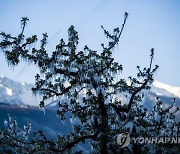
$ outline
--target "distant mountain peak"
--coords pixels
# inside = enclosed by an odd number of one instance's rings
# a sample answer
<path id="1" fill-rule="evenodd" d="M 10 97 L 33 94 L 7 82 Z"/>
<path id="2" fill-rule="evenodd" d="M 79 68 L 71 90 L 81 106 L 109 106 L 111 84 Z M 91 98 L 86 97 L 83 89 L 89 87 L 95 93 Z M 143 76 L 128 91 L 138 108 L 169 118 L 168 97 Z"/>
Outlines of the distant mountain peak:
<path id="1" fill-rule="evenodd" d="M 153 86 L 158 87 L 156 88 L 162 89 L 170 93 L 176 97 L 180 98 L 180 87 L 176 87 L 163 83 L 162 83 L 158 81 L 154 81 L 153 84 Z"/>
<path id="2" fill-rule="evenodd" d="M 11 80 L 13 79 L 10 79 L 1 75 L 0 76 L 0 101 L 1 103 L 12 104 L 23 105 L 38 106 L 39 104 L 39 97 L 34 95 L 31 90 L 31 89 L 33 86 L 33 84 L 23 83 L 24 84 Z"/>

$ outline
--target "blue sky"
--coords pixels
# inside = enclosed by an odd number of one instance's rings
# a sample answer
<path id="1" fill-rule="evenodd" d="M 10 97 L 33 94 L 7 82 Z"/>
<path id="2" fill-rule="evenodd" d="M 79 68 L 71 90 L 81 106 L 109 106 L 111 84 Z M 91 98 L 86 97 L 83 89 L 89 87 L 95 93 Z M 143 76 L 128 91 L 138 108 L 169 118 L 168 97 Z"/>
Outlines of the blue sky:
<path id="1" fill-rule="evenodd" d="M 26 30 L 26 36 L 29 36 L 33 34 L 37 34 L 40 40 L 42 33 L 47 32 L 49 36 L 49 39 L 47 47 L 49 53 L 55 49 L 55 46 L 61 38 L 67 39 L 67 30 L 72 23 L 79 33 L 80 43 L 78 47 L 80 51 L 86 43 L 91 48 L 95 50 L 101 51 L 100 44 L 107 41 L 100 26 L 103 25 L 106 29 L 110 31 L 114 28 L 121 25 L 123 21 L 125 11 L 129 13 L 129 16 L 122 36 L 118 46 L 114 50 L 113 55 L 117 61 L 125 67 L 121 77 L 135 76 L 137 71 L 136 68 L 137 65 L 143 66 L 147 66 L 150 58 L 149 56 L 151 48 L 155 48 L 155 53 L 154 64 L 158 64 L 160 67 L 155 76 L 155 80 L 176 86 L 180 86 L 180 8 L 180 1 L 178 0 L 128 0 L 75 0 L 30 0 L 0 0 L 0 30 L 12 34 L 17 35 L 20 30 L 20 23 L 21 17 L 27 16 L 30 20 L 28 23 Z M 0 52 L 0 74 L 21 82 L 34 82 L 34 75 L 39 71 L 35 66 L 31 66 L 27 63 L 23 63 L 14 68 L 10 68 L 6 62 L 4 55 Z"/>

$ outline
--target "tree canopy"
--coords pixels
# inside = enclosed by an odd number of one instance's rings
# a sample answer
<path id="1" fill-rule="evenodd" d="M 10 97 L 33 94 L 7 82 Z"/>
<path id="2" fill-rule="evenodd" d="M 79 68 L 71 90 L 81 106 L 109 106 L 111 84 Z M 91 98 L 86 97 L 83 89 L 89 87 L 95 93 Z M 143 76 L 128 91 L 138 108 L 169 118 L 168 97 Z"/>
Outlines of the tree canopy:
<path id="1" fill-rule="evenodd" d="M 57 114 L 62 121 L 64 121 L 67 113 L 76 122 L 72 124 L 73 126 L 73 131 L 67 135 L 57 135 L 57 141 L 48 140 L 42 131 L 35 132 L 32 140 L 28 139 L 30 124 L 27 125 L 24 130 L 18 130 L 16 120 L 11 120 L 11 124 L 5 130 L 1 130 L 0 140 L 1 150 L 12 152 L 14 150 L 20 153 L 24 152 L 33 153 L 51 153 L 76 152 L 78 148 L 73 148 L 80 143 L 90 143 L 92 153 L 104 153 L 131 152 L 135 153 L 142 152 L 146 152 L 153 149 L 153 145 L 157 152 L 169 150 L 171 146 L 156 145 L 136 144 L 130 143 L 130 145 L 121 149 L 116 142 L 117 135 L 122 132 L 128 132 L 133 136 L 159 136 L 161 135 L 168 136 L 172 133 L 179 135 L 179 125 L 175 120 L 175 115 L 180 109 L 174 105 L 175 99 L 171 107 L 165 108 L 162 106 L 162 102 L 158 99 L 152 111 L 148 111 L 143 105 L 144 91 L 149 90 L 150 86 L 153 81 L 153 74 L 158 69 L 158 65 L 153 66 L 154 49 L 151 49 L 149 66 L 142 69 L 137 65 L 137 77 L 129 77 L 130 83 L 120 77 L 123 70 L 123 66 L 116 62 L 112 56 L 112 49 L 118 44 L 125 26 L 128 15 L 128 13 L 125 13 L 123 23 L 121 28 L 115 28 L 112 34 L 102 26 L 103 31 L 109 42 L 107 45 L 101 43 L 102 51 L 98 52 L 91 49 L 86 45 L 82 51 L 78 51 L 77 47 L 79 40 L 78 33 L 72 24 L 68 30 L 68 39 L 67 44 L 62 38 L 51 55 L 47 53 L 46 46 L 48 38 L 47 33 L 44 33 L 39 48 L 31 46 L 38 41 L 36 34 L 27 38 L 24 35 L 26 25 L 29 19 L 24 16 L 21 21 L 22 29 L 18 36 L 13 36 L 4 32 L 0 33 L 2 37 L 0 46 L 9 64 L 14 66 L 19 64 L 22 61 L 29 62 L 38 66 L 40 71 L 35 77 L 35 87 L 31 89 L 36 93 L 40 93 L 43 96 L 39 106 L 44 109 L 47 101 L 52 99 L 57 101 L 58 106 L 57 110 Z M 127 101 L 123 102 L 119 97 L 122 97 Z"/>

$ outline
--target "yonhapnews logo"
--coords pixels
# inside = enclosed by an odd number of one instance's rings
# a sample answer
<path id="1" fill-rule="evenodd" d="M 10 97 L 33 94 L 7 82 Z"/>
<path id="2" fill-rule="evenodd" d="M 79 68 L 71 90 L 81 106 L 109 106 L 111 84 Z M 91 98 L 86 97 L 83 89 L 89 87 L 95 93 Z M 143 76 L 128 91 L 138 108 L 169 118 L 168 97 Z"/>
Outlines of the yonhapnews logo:
<path id="1" fill-rule="evenodd" d="M 120 149 L 121 148 L 127 147 L 130 143 L 130 134 L 128 132 L 124 132 L 122 133 L 117 136 L 117 141 L 116 139 L 118 146 L 119 144 Z"/>
<path id="2" fill-rule="evenodd" d="M 178 136 L 173 137 L 175 136 L 169 137 L 165 136 L 155 137 L 130 137 L 130 134 L 127 132 L 122 132 L 124 133 L 120 133 L 117 137 L 116 141 L 120 148 L 122 148 L 127 147 L 130 143 L 131 142 L 137 144 L 137 143 L 140 144 L 180 144 L 180 136 L 176 137 Z"/>

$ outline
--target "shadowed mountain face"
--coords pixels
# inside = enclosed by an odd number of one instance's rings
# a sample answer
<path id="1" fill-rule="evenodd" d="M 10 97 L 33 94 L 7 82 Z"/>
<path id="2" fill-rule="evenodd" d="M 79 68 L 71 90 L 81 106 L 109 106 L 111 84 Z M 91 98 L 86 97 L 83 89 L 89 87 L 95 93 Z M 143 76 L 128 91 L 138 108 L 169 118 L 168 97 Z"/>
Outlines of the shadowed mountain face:
<path id="1" fill-rule="evenodd" d="M 1 113 L 0 120 L 0 127 L 3 128 L 4 126 L 4 120 L 9 118 L 7 117 L 10 116 L 16 119 L 18 124 L 19 128 L 23 128 L 24 124 L 26 124 L 29 122 L 31 122 L 32 127 L 31 131 L 33 132 L 34 131 L 43 130 L 43 131 L 47 136 L 47 137 L 52 139 L 53 138 L 57 137 L 57 134 L 66 134 L 71 131 L 72 131 L 72 127 L 69 118 L 63 123 L 62 122 L 56 115 L 56 110 L 46 109 L 45 112 L 40 109 L 37 107 L 24 106 L 24 107 L 16 105 L 9 105 L 1 103 L 0 104 L 0 115 Z"/>
<path id="2" fill-rule="evenodd" d="M 17 120 L 18 128 L 23 129 L 24 125 L 28 123 L 29 122 L 31 122 L 31 129 L 30 138 L 31 138 L 34 131 L 42 130 L 44 134 L 45 134 L 47 138 L 55 140 L 57 139 L 57 134 L 65 135 L 68 134 L 73 130 L 72 125 L 70 121 L 70 116 L 68 115 L 64 116 L 66 117 L 66 119 L 63 123 L 56 115 L 56 110 L 54 110 L 46 108 L 45 111 L 45 112 L 37 107 L 25 106 L 13 105 L 9 105 L 4 103 L 0 103 L 0 128 L 4 129 L 4 120 L 9 118 L 9 116 Z M 88 143 L 79 143 L 76 147 L 76 149 L 85 151 L 89 151 L 90 149 L 90 147 Z"/>

